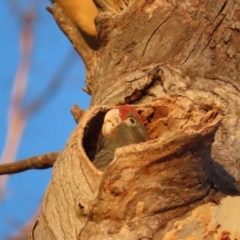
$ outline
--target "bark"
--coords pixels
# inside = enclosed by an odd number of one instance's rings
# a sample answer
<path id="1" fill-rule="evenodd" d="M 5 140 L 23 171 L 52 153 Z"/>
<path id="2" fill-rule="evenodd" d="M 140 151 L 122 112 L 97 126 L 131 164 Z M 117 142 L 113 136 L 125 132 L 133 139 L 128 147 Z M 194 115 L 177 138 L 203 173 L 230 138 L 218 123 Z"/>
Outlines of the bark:
<path id="1" fill-rule="evenodd" d="M 240 239 L 240 217 L 236 213 L 240 201 L 239 197 L 228 197 L 239 195 L 240 185 L 239 137 L 240 133 L 239 120 L 240 111 L 239 74 L 240 2 L 231 0 L 193 1 L 188 0 L 181 2 L 172 0 L 166 1 L 110 1 L 94 0 L 100 10 L 95 20 L 102 45 L 98 51 L 90 50 L 75 39 L 74 27 L 64 14 L 55 17 L 61 28 L 67 35 L 83 59 L 87 68 L 86 91 L 92 94 L 91 108 L 84 113 L 77 127 L 71 135 L 66 146 L 55 163 L 52 179 L 43 199 L 41 213 L 30 235 L 30 239 Z M 103 172 L 97 170 L 91 162 L 96 152 L 96 142 L 106 111 L 118 104 L 134 104 L 141 115 L 149 132 L 150 140 L 144 143 L 127 146 L 116 150 L 114 160 Z"/>

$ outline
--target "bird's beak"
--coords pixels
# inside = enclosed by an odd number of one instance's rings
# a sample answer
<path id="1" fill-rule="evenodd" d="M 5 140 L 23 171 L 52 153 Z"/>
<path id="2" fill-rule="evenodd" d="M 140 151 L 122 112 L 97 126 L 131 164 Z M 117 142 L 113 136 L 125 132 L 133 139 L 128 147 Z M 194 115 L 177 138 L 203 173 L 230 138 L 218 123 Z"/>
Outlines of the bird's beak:
<path id="1" fill-rule="evenodd" d="M 104 121 L 102 128 L 102 132 L 103 136 L 107 136 L 111 135 L 112 130 L 116 128 L 116 126 L 117 126 L 121 123 L 121 119 L 119 114 L 119 109 L 112 109 L 108 111 L 105 116 Z"/>

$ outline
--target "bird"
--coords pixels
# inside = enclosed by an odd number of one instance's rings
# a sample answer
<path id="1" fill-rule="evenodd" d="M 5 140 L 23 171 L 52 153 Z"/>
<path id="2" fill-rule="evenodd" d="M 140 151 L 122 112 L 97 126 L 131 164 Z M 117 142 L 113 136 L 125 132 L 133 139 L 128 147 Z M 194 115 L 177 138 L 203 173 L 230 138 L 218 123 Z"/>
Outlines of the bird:
<path id="1" fill-rule="evenodd" d="M 127 146 L 131 144 L 134 144 L 147 141 L 148 139 L 148 133 L 139 114 L 137 112 L 132 106 L 125 105 L 121 105 L 115 110 L 111 112 L 106 114 L 102 128 L 101 136 L 99 138 L 97 146 L 97 152 L 93 160 L 93 164 L 97 169 L 103 171 L 111 163 L 114 158 L 114 155 L 116 148 Z M 107 128 L 105 124 L 109 125 Z M 113 117 L 111 119 L 111 113 Z M 108 123 L 113 123 L 112 125 Z"/>
<path id="2" fill-rule="evenodd" d="M 58 3 L 62 8 L 67 16 L 72 22 L 76 27 L 84 39 L 85 41 L 91 49 L 96 50 L 100 47 L 100 42 L 98 38 L 97 33 L 96 27 L 94 21 L 95 17 L 97 16 L 98 10 L 96 6 L 92 0 L 51 0 L 52 3 Z"/>

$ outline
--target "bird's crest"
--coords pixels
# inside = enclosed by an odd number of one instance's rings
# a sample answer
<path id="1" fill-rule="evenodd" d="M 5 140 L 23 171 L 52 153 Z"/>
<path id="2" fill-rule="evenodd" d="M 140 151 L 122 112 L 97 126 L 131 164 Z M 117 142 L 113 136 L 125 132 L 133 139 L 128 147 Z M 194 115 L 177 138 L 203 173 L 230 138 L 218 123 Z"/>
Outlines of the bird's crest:
<path id="1" fill-rule="evenodd" d="M 120 118 L 123 120 L 127 119 L 128 117 L 132 115 L 137 118 L 137 119 L 140 123 L 144 125 L 143 121 L 141 117 L 136 110 L 136 109 L 131 106 L 127 105 L 121 105 L 119 106 L 118 106 Z"/>

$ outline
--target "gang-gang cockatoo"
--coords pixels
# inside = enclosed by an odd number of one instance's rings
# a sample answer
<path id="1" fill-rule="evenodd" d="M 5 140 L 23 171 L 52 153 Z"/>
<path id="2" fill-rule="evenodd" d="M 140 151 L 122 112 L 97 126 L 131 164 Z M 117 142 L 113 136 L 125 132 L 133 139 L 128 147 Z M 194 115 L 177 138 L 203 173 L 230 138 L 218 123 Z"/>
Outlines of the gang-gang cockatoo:
<path id="1" fill-rule="evenodd" d="M 97 152 L 94 158 L 93 163 L 98 170 L 104 170 L 114 158 L 114 153 L 116 148 L 126 146 L 131 144 L 143 142 L 148 140 L 148 133 L 144 125 L 140 116 L 137 112 L 133 107 L 124 105 L 125 106 L 120 106 L 116 109 L 113 109 L 107 112 L 105 116 L 101 134 L 100 134 L 97 147 Z"/>

